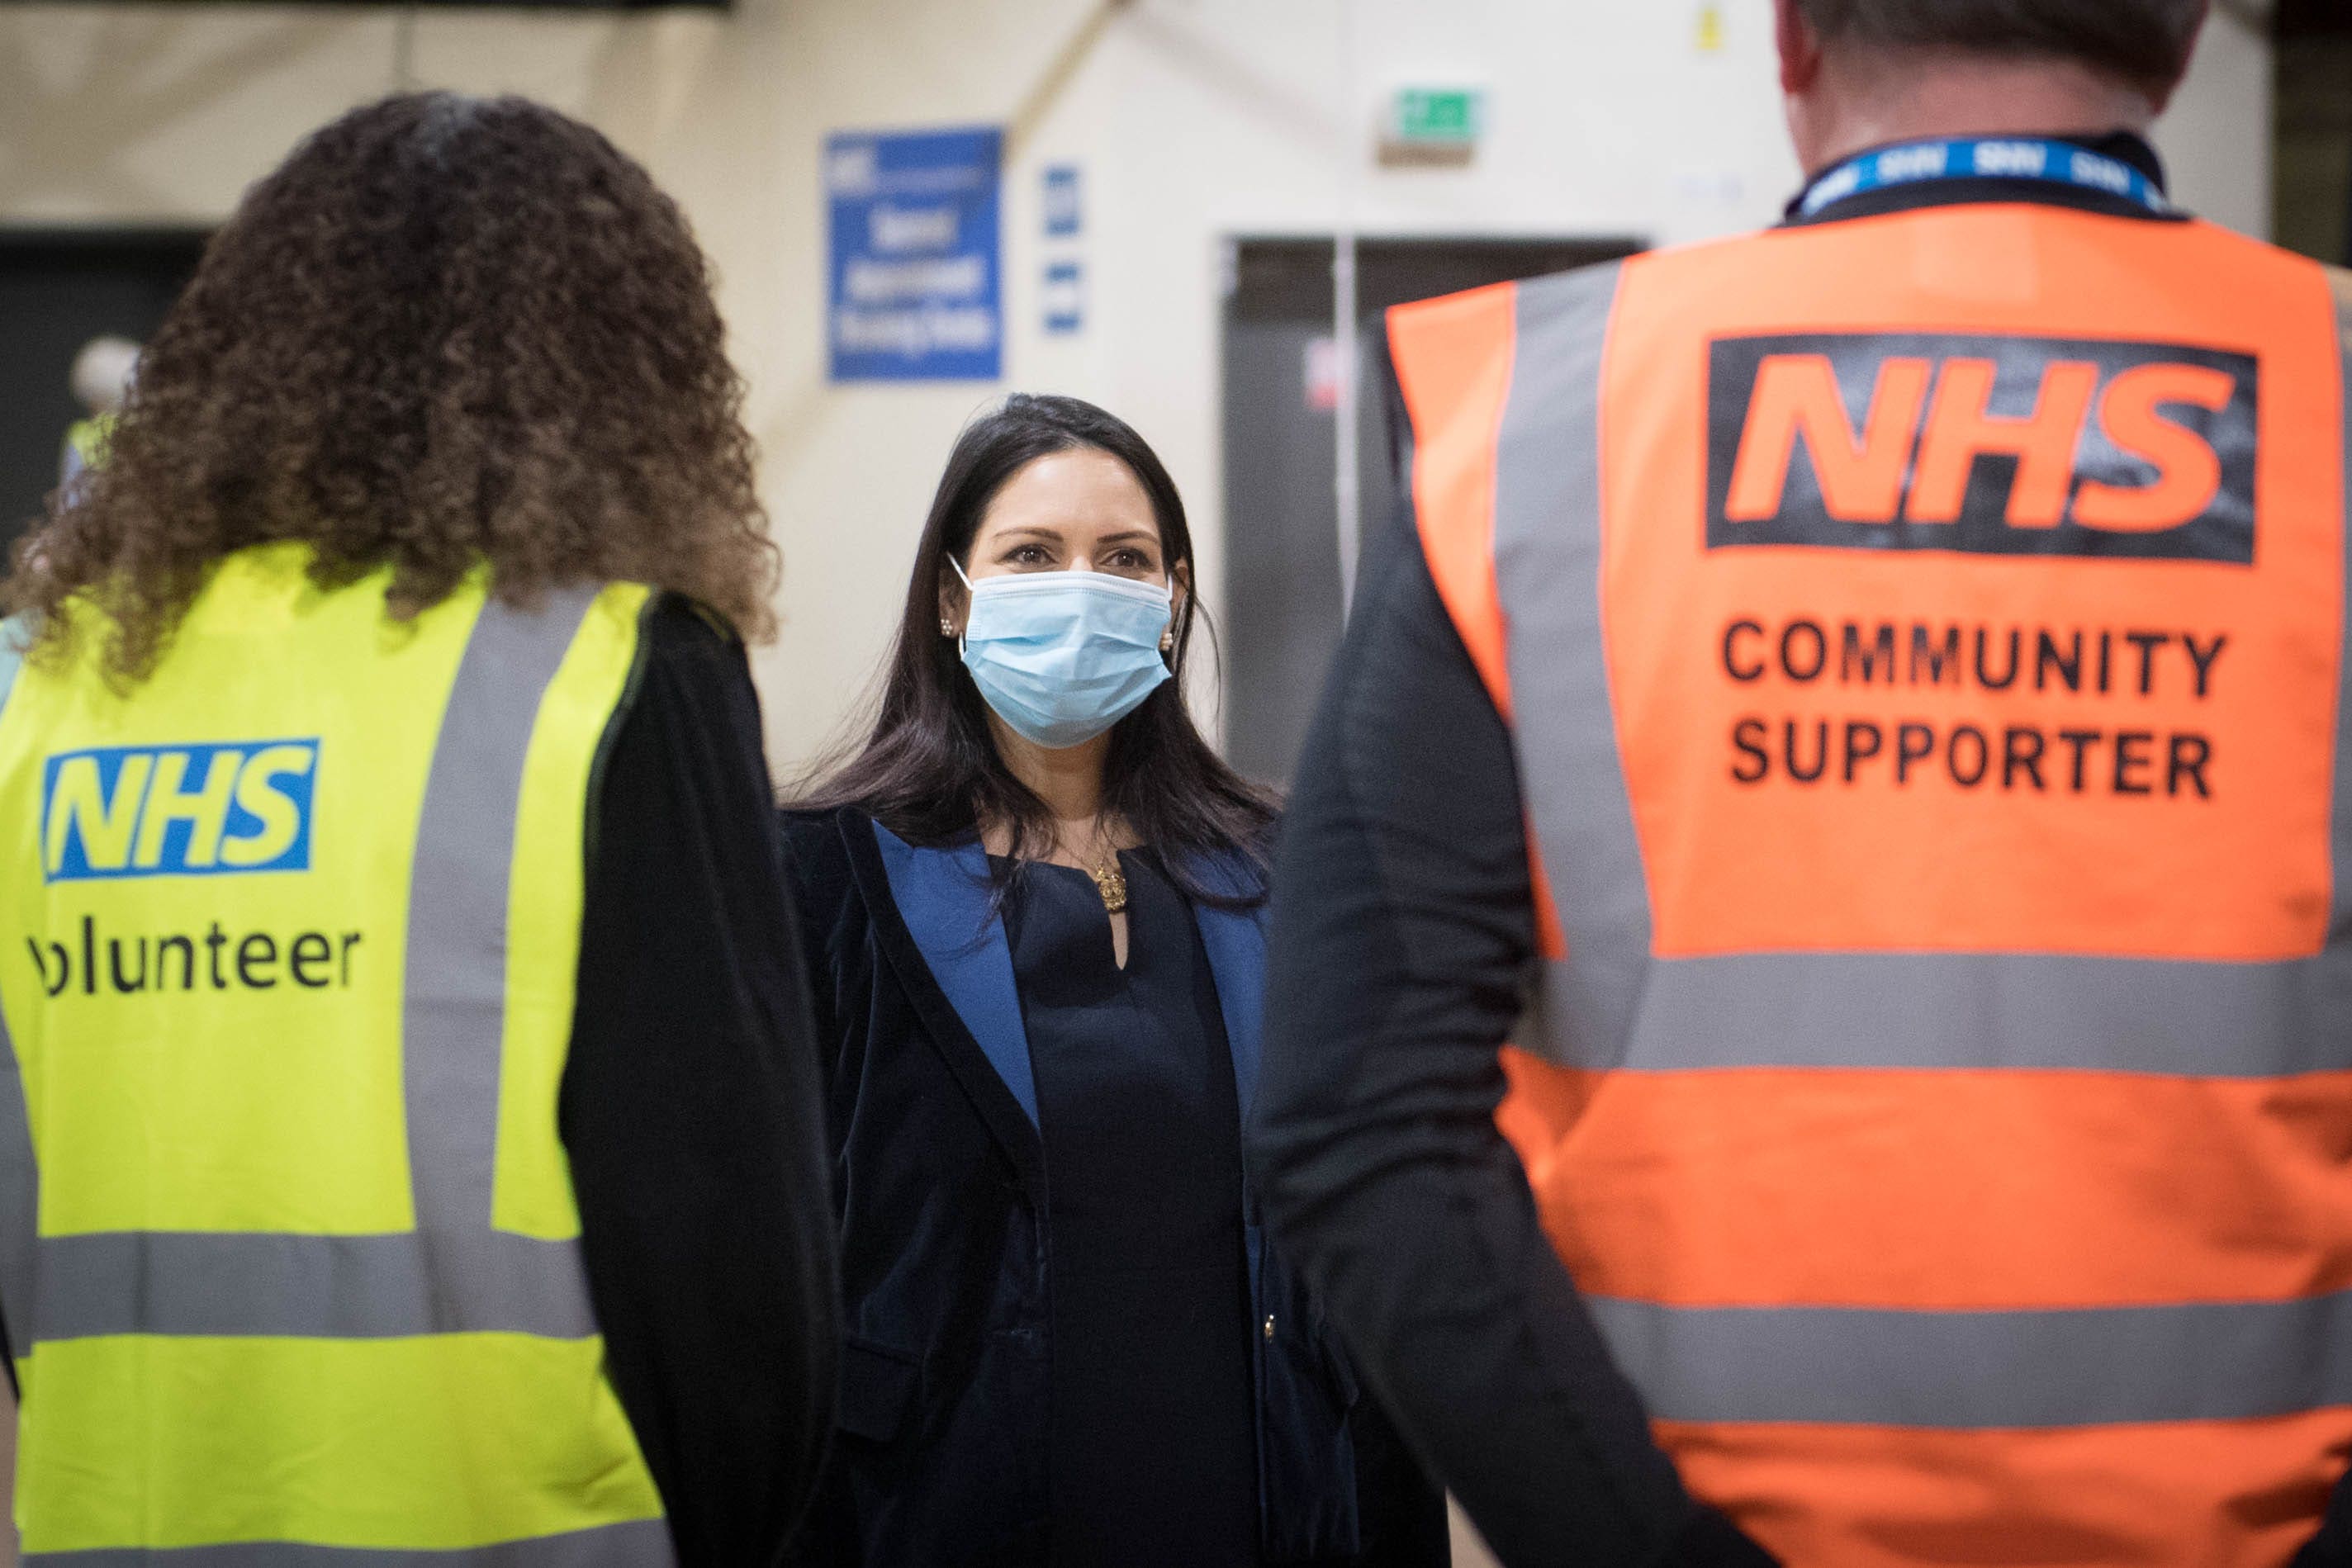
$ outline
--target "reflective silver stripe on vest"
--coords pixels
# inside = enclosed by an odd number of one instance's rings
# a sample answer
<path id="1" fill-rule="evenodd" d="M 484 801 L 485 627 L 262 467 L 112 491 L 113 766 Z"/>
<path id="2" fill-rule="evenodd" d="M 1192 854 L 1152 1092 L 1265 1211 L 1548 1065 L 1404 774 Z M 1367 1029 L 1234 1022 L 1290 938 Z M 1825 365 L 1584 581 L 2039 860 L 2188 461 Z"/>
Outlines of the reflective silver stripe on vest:
<path id="1" fill-rule="evenodd" d="M 26 1553 L 22 1560 L 27 1568 L 643 1568 L 671 1562 L 671 1544 L 665 1522 L 653 1519 L 490 1546 L 444 1551 L 333 1547 L 285 1542 L 254 1542 L 169 1549 L 103 1549 L 75 1552 Z"/>
<path id="2" fill-rule="evenodd" d="M 2248 1419 L 2352 1405 L 2352 1292 L 2302 1301 L 2053 1311 L 1919 1312 L 1811 1308 L 1676 1308 L 1616 1299 L 1589 1299 L 1589 1305 L 1653 1417 L 1690 1422 L 1818 1423 L 1982 1429 Z"/>
<path id="3" fill-rule="evenodd" d="M 2290 964 L 2213 964 L 2009 955 L 1792 953 L 1654 960 L 1615 1065 L 1633 1071 L 1683 1071 L 1738 1067 L 2081 1070 L 2221 1078 L 2263 1078 L 2352 1069 L 2352 950 L 2339 948 L 2314 960 Z M 1563 1055 L 1571 1065 L 1602 1065 L 1581 1060 L 1591 1034 L 1571 1030 Z"/>
<path id="4" fill-rule="evenodd" d="M 491 1225 L 506 988 L 508 894 L 524 764 L 541 701 L 598 592 L 584 587 L 549 594 L 540 610 L 523 612 L 493 601 L 482 609 L 456 674 L 432 760 L 417 835 L 407 935 L 403 1030 L 405 1112 L 416 1229 L 392 1235 L 352 1236 L 180 1232 L 119 1232 L 42 1238 L 32 1265 L 34 1288 L 11 1294 L 34 1301 L 33 1338 L 42 1342 L 114 1334 L 357 1338 L 492 1331 L 581 1339 L 597 1332 L 576 1245 L 499 1232 Z M 5 1104 L 0 1103 L 0 1171 L 12 1163 Z M 19 1210 L 37 1188 L 3 1176 Z M 6 1090 L 21 1099 L 21 1075 L 10 1072 Z"/>
<path id="5" fill-rule="evenodd" d="M 4 1017 L 0 1019 L 0 1319 L 6 1322 L 9 1356 L 19 1359 L 30 1354 L 36 1313 L 26 1305 L 36 1301 L 39 1278 L 37 1242 L 39 1199 L 39 1174 L 32 1141 L 22 1071 Z"/>
<path id="6" fill-rule="evenodd" d="M 412 883 L 407 939 L 404 1041 L 410 1160 L 418 1236 L 424 1246 L 425 1279 L 440 1292 L 434 1308 L 449 1331 L 498 1327 L 515 1282 L 545 1281 L 548 1243 L 491 1228 L 506 991 L 509 879 L 525 761 L 541 704 L 598 592 L 591 587 L 550 592 L 541 609 L 527 613 L 491 601 L 477 622 L 453 685 L 425 795 Z M 574 1244 L 556 1244 L 572 1263 L 537 1306 L 555 1337 L 592 1334 L 593 1316 Z"/>
<path id="7" fill-rule="evenodd" d="M 37 1322 L 45 1341 L 116 1334 L 383 1338 L 467 1332 L 508 1332 L 555 1338 L 583 1338 L 598 1332 L 581 1283 L 581 1266 L 572 1244 L 501 1235 L 485 1270 L 481 1258 L 455 1261 L 457 1248 L 432 1248 L 420 1233 L 346 1237 L 275 1234 L 159 1232 L 92 1234 L 42 1239 L 39 1245 Z M 458 1266 L 481 1271 L 465 1281 L 448 1278 Z"/>
<path id="8" fill-rule="evenodd" d="M 1618 755 L 1601 616 L 1601 400 L 1603 352 L 1622 267 L 1612 264 L 1520 285 L 1513 380 L 1498 434 L 1495 507 L 1495 555 L 1501 605 L 1509 632 L 1509 669 L 1526 800 L 1572 961 L 1546 965 L 1540 1004 L 1542 1040 L 1576 1041 L 1577 1060 L 1593 1067 L 1615 1066 L 1633 1027 L 1649 962 L 1653 922 L 1627 787 Z"/>
<path id="9" fill-rule="evenodd" d="M 39 1177 L 20 1067 L 4 1015 L 0 1015 L 0 1316 L 8 1326 L 6 1352 L 12 1358 L 29 1354 L 31 1322 L 22 1320 L 36 1294 Z M 0 714 L 4 712 L 20 669 L 28 624 L 21 613 L 0 622 Z"/>

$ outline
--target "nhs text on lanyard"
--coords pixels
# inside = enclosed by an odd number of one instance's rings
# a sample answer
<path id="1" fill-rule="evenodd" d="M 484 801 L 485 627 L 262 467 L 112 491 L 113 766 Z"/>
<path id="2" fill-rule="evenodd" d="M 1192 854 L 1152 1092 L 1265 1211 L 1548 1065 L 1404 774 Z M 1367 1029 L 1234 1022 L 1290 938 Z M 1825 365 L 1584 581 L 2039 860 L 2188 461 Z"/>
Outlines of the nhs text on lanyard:
<path id="1" fill-rule="evenodd" d="M 1801 200 L 1801 214 L 1809 218 L 1832 204 L 1864 193 L 1932 181 L 1970 178 L 2018 179 L 2069 185 L 2130 200 L 2158 214 L 2174 210 L 2163 193 L 2142 172 L 2121 161 L 2067 142 L 2035 139 L 1925 141 L 1886 148 L 1852 160 L 1816 183 Z"/>

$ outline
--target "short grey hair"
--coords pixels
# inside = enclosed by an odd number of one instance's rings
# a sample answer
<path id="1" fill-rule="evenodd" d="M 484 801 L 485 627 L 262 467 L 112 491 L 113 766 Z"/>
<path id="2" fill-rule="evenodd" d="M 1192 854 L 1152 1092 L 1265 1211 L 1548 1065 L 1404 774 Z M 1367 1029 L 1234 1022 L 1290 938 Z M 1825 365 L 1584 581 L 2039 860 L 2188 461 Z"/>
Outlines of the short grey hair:
<path id="1" fill-rule="evenodd" d="M 1887 47 L 1943 47 L 2015 56 L 2038 56 L 2071 59 L 2140 86 L 2161 89 L 2174 86 L 2185 70 L 2205 8 L 2204 0 L 1799 0 L 1800 7 L 1824 40 L 1846 39 Z"/>

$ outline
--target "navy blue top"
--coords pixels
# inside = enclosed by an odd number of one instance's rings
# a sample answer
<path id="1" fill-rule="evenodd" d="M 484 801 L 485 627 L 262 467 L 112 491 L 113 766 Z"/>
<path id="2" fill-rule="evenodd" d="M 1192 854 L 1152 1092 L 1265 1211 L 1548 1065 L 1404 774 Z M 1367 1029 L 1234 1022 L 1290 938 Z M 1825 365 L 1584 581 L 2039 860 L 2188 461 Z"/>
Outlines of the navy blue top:
<path id="1" fill-rule="evenodd" d="M 1234 1068 L 1209 963 L 1189 904 L 1150 855 L 1124 854 L 1130 948 L 1124 971 L 1116 963 L 1110 923 L 1094 880 L 1075 868 L 1032 863 L 1017 880 L 1005 916 L 1036 1087 L 1050 1218 L 1051 1376 L 1047 1540 L 1052 1568 L 1238 1568 L 1256 1562 L 1258 1490 L 1243 1228 L 1240 1116 Z"/>

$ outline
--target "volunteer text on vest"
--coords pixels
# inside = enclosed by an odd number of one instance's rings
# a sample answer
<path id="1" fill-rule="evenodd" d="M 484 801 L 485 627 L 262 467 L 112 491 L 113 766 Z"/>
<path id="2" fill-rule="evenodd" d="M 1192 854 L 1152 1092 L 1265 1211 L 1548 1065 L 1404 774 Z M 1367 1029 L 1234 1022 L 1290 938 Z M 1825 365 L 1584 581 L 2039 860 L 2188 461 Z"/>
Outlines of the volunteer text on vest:
<path id="1" fill-rule="evenodd" d="M 44 878 L 49 883 L 135 878 L 305 873 L 310 869 L 313 798 L 320 763 L 320 741 L 302 738 L 87 749 L 53 755 L 43 761 L 41 806 Z M 184 931 L 105 931 L 86 913 L 69 941 L 26 939 L 43 988 L 53 998 L 74 987 L 86 995 L 166 990 L 349 988 L 362 932 L 226 930 L 218 920 Z"/>

